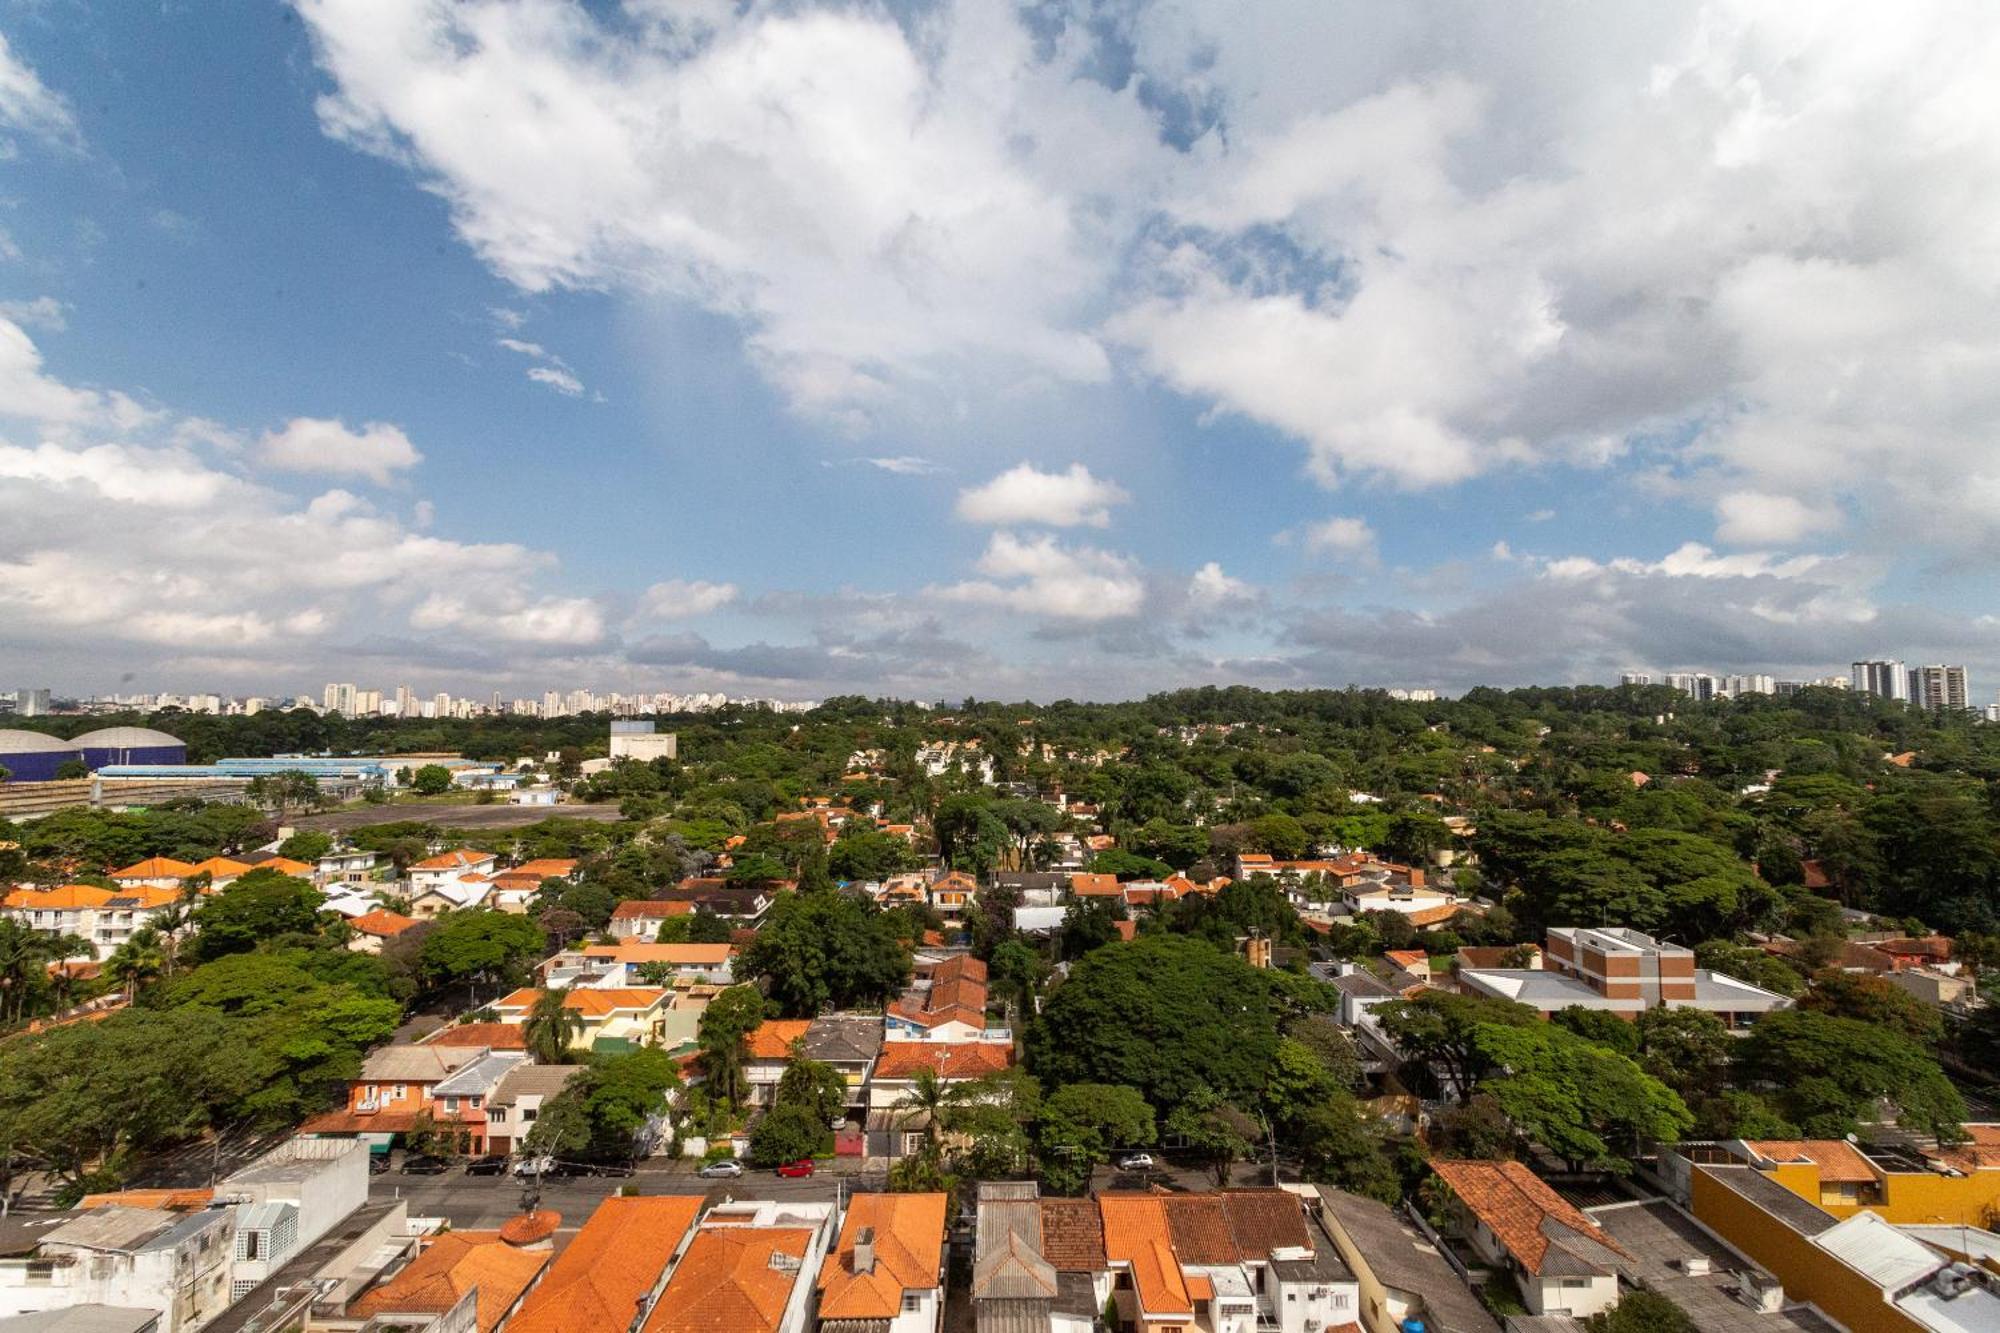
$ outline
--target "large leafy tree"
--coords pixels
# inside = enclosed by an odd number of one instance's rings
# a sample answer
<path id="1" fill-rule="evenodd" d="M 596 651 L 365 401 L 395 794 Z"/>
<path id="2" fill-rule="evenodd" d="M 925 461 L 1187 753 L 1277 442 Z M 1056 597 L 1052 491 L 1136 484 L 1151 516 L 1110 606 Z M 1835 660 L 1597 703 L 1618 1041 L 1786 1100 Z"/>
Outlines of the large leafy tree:
<path id="1" fill-rule="evenodd" d="M 1481 1024 L 1472 1042 L 1493 1073 L 1479 1082 L 1481 1092 L 1492 1097 L 1523 1137 L 1540 1143 L 1576 1167 L 1620 1171 L 1629 1169 L 1629 1159 L 1648 1141 L 1673 1141 L 1693 1124 L 1693 1117 L 1679 1096 L 1623 1055 L 1552 1024 L 1524 1025 Z"/>
<path id="2" fill-rule="evenodd" d="M 1900 1107 L 1903 1122 L 1948 1139 L 1960 1138 L 1966 1111 L 1961 1096 L 1930 1055 L 1900 1032 L 1864 1021 L 1793 1008 L 1761 1016 L 1744 1042 L 1739 1062 L 1748 1074 L 1768 1085 L 1772 1100 L 1783 1115 L 1814 1137 L 1841 1137 L 1871 1118 L 1878 1099 Z"/>
<path id="3" fill-rule="evenodd" d="M 1539 1023 L 1538 1015 L 1526 1006 L 1460 993 L 1427 989 L 1408 999 L 1384 1002 L 1372 1011 L 1384 1032 L 1394 1041 L 1412 1073 L 1433 1080 L 1462 1103 L 1470 1097 L 1477 1083 L 1493 1068 L 1491 1055 L 1478 1039 L 1482 1028 L 1495 1025 L 1528 1026 Z"/>
<path id="4" fill-rule="evenodd" d="M 758 931 L 756 939 L 738 958 L 739 974 L 763 983 L 782 1013 L 809 1017 L 829 1008 L 888 1000 L 909 982 L 911 959 L 893 923 L 866 905 L 835 894 L 781 894 Z"/>
<path id="5" fill-rule="evenodd" d="M 432 985 L 513 984 L 524 978 L 527 964 L 541 955 L 547 944 L 541 927 L 525 916 L 479 909 L 467 909 L 440 914 L 422 945 L 419 962 L 426 980 Z"/>
<path id="6" fill-rule="evenodd" d="M 763 1022 L 768 1008 L 764 998 L 754 985 L 736 985 L 726 989 L 713 998 L 702 1014 L 698 1024 L 698 1039 L 704 1076 L 709 1086 L 719 1092 L 725 1103 L 732 1108 L 739 1105 L 744 1094 L 743 1071 L 746 1038 Z"/>
<path id="7" fill-rule="evenodd" d="M 1157 1134 L 1153 1109 L 1138 1090 L 1128 1087 L 1088 1083 L 1072 1083 L 1047 1096 L 1042 1102 L 1034 1133 L 1038 1172 L 1043 1184 L 1056 1193 L 1078 1194 L 1087 1186 L 1093 1167 L 1107 1160 L 1111 1150 L 1151 1146 Z"/>
<path id="8" fill-rule="evenodd" d="M 252 870 L 195 908 L 193 917 L 198 933 L 189 951 L 197 961 L 209 961 L 231 953 L 246 952 L 281 936 L 317 932 L 324 896 L 305 881 L 262 868 Z"/>
<path id="9" fill-rule="evenodd" d="M 1278 1046 L 1278 988 L 1273 976 L 1205 943 L 1181 937 L 1158 936 L 1096 949 L 1076 964 L 1068 980 L 1054 989 L 1029 1037 L 1032 1067 L 1049 1083 L 1092 1082 L 1136 1088 L 1156 1106 L 1172 1107 L 1204 1088 L 1231 1102 L 1255 1102 Z"/>

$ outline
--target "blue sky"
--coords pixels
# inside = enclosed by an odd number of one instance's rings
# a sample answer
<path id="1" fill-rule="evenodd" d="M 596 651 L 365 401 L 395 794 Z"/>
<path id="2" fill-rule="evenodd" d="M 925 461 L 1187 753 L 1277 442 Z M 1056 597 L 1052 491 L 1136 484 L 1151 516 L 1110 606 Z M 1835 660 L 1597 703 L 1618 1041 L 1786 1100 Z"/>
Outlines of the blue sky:
<path id="1" fill-rule="evenodd" d="M 1890 25 L 1867 6 L 1531 8 L 1504 20 L 1475 6 L 1144 4 L 566 4 L 553 0 L 148 4 L 0 1 L 0 320 L 0 681 L 289 693 L 334 678 L 442 689 L 703 688 L 807 698 L 834 692 L 1115 698 L 1186 683 L 1473 685 L 1612 679 L 1627 666 L 1822 674 L 1859 655 L 1971 662 L 1982 700 L 2000 668 L 1991 600 L 2000 494 L 2000 258 L 1983 223 L 2000 203 L 1999 20 L 1982 7 L 1923 9 Z"/>

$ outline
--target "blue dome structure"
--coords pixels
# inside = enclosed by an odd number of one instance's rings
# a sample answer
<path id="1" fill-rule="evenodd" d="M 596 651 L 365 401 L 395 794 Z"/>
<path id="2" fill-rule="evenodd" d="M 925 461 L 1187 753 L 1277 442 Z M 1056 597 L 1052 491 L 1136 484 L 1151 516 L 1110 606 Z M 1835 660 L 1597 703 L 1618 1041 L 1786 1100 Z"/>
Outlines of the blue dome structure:
<path id="1" fill-rule="evenodd" d="M 114 764 L 182 765 L 186 763 L 186 745 L 182 740 L 161 731 L 133 726 L 119 726 L 90 731 L 75 738 L 70 744 L 81 753 L 84 760 L 92 771 Z"/>
<path id="2" fill-rule="evenodd" d="M 53 781 L 61 765 L 81 757 L 77 743 L 38 732 L 18 729 L 0 729 L 0 767 L 8 771 L 11 781 Z"/>

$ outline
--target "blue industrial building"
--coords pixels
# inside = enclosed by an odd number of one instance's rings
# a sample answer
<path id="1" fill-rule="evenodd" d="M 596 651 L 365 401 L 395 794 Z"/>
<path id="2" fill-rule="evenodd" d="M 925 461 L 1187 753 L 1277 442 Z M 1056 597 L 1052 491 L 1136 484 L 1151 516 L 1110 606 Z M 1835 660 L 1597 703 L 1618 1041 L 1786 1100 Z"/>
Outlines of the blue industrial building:
<path id="1" fill-rule="evenodd" d="M 81 758 L 77 743 L 33 731 L 14 729 L 0 730 L 0 768 L 6 769 L 12 782 L 53 781 L 62 764 Z"/>
<path id="2" fill-rule="evenodd" d="M 93 772 L 110 765 L 146 764 L 151 765 L 180 765 L 186 763 L 186 745 L 180 739 L 154 729 L 131 726 L 117 726 L 85 732 L 70 742 Z"/>

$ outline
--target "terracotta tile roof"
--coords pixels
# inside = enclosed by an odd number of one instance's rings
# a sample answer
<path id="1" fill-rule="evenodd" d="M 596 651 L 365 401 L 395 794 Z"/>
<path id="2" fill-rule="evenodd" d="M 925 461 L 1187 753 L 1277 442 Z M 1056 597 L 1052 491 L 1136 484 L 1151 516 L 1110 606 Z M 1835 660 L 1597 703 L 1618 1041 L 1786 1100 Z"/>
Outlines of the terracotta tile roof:
<path id="1" fill-rule="evenodd" d="M 988 980 L 988 969 L 985 963 L 973 955 L 965 954 L 947 958 L 931 966 L 928 973 L 934 982 L 968 980 L 984 985 Z"/>
<path id="2" fill-rule="evenodd" d="M 494 862 L 497 858 L 491 853 L 465 848 L 448 851 L 412 864 L 409 868 L 414 871 L 445 871 L 463 869 Z"/>
<path id="3" fill-rule="evenodd" d="M 730 960 L 735 951 L 734 946 L 726 943 L 689 943 L 667 944 L 638 941 L 630 941 L 619 944 L 587 946 L 584 950 L 585 957 L 606 959 L 627 964 L 663 963 L 680 966 L 714 966 Z"/>
<path id="4" fill-rule="evenodd" d="M 1106 1259 L 1128 1266 L 1142 1313 L 1150 1317 L 1174 1315 L 1192 1319 L 1193 1305 L 1172 1246 L 1168 1215 L 1163 1196 L 1107 1194 L 1096 1199 L 1103 1221 Z"/>
<path id="5" fill-rule="evenodd" d="M 1432 1170 L 1448 1183 L 1458 1198 L 1530 1275 L 1540 1275 L 1552 1249 L 1558 1249 L 1564 1229 L 1618 1254 L 1629 1256 L 1598 1223 L 1564 1199 L 1519 1161 L 1431 1161 Z"/>
<path id="6" fill-rule="evenodd" d="M 1122 896 L 1123 891 L 1115 875 L 1096 873 L 1075 873 L 1069 877 L 1069 888 L 1071 893 L 1078 896 Z"/>
<path id="7" fill-rule="evenodd" d="M 215 880 L 236 878 L 248 873 L 253 867 L 247 863 L 226 857 L 214 856 L 194 864 L 191 868 L 190 874 L 208 874 Z"/>
<path id="8" fill-rule="evenodd" d="M 1040 1200 L 1043 1256 L 1059 1271 L 1080 1272 L 1102 1270 L 1106 1264 L 1104 1228 L 1096 1202 L 1088 1198 L 1045 1197 Z"/>
<path id="9" fill-rule="evenodd" d="M 1165 1199 L 1168 1228 L 1174 1251 L 1182 1264 L 1225 1265 L 1237 1262 L 1238 1257 L 1221 1194 L 1191 1194 Z"/>
<path id="10" fill-rule="evenodd" d="M 81 1210 L 110 1205 L 171 1211 L 193 1211 L 206 1208 L 214 1199 L 215 1191 L 211 1188 L 140 1188 L 84 1195 L 77 1205 Z"/>
<path id="11" fill-rule="evenodd" d="M 1224 1191 L 1222 1195 L 1233 1241 L 1241 1258 L 1267 1259 L 1273 1250 L 1286 1247 L 1315 1248 L 1298 1197 L 1289 1191 L 1277 1189 L 1242 1189 Z"/>
<path id="12" fill-rule="evenodd" d="M 599 1205 L 508 1324 L 508 1333 L 580 1333 L 584 1330 L 620 1330 L 630 1326 L 638 1300 L 650 1291 L 697 1216 L 704 1200 L 698 1196 L 611 1197 Z"/>
<path id="13" fill-rule="evenodd" d="M 1940 1160 L 1957 1170 L 1968 1173 L 1981 1170 L 2000 1169 L 2000 1124 L 1967 1124 L 1962 1127 L 1968 1138 L 1967 1142 L 1941 1150 L 1937 1155 Z"/>
<path id="14" fill-rule="evenodd" d="M 579 987 L 570 989 L 565 996 L 564 1007 L 590 1017 L 607 1017 L 615 1013 L 642 1012 L 663 1003 L 671 992 L 663 988 L 603 988 Z M 539 999 L 543 991 L 535 988 L 522 988 L 495 1002 L 493 1007 L 503 1011 L 514 1009 L 529 1010 Z"/>
<path id="15" fill-rule="evenodd" d="M 913 1078 L 919 1069 L 931 1068 L 943 1079 L 977 1079 L 1006 1069 L 1014 1062 L 1011 1045 L 997 1042 L 984 1042 L 884 1041 L 873 1072 L 875 1080 Z"/>
<path id="16" fill-rule="evenodd" d="M 522 863 L 510 869 L 508 873 L 517 874 L 533 874 L 540 878 L 559 878 L 566 877 L 574 872 L 578 864 L 577 860 L 564 858 L 537 858 Z"/>
<path id="17" fill-rule="evenodd" d="M 1444 923 L 1454 919 L 1462 909 L 1456 905 L 1442 905 L 1404 914 L 1412 925 L 1421 928 Z"/>
<path id="18" fill-rule="evenodd" d="M 893 1319 L 901 1312 L 903 1292 L 924 1290 L 940 1286 L 947 1200 L 943 1193 L 916 1194 L 867 1194 L 854 1196 L 834 1251 L 824 1259 L 818 1281 L 820 1319 Z M 872 1272 L 864 1274 L 854 1271 L 854 1240 L 862 1228 L 872 1228 L 875 1257 Z"/>
<path id="19" fill-rule="evenodd" d="M 745 1043 L 749 1058 L 760 1060 L 784 1060 L 790 1058 L 792 1044 L 803 1039 L 810 1025 L 810 1020 L 767 1020 L 746 1036 Z"/>
<path id="20" fill-rule="evenodd" d="M 424 1044 L 443 1046 L 482 1046 L 497 1050 L 525 1050 L 525 1039 L 522 1027 L 516 1023 L 478 1022 L 448 1026 L 422 1039 Z"/>
<path id="21" fill-rule="evenodd" d="M 477 1288 L 476 1321 L 481 1333 L 491 1333 L 549 1263 L 549 1252 L 524 1250 L 504 1242 L 494 1231 L 451 1231 L 432 1240 L 417 1257 L 390 1280 L 366 1292 L 349 1304 L 348 1314 L 363 1318 L 391 1314 L 444 1314 L 470 1290 Z"/>
<path id="22" fill-rule="evenodd" d="M 115 896 L 129 890 L 112 890 L 90 885 L 70 884 L 47 889 L 17 889 L 7 895 L 3 904 L 9 908 L 27 910 L 70 910 L 99 907 Z"/>
<path id="23" fill-rule="evenodd" d="M 115 880 L 126 879 L 182 878 L 194 872 L 194 865 L 170 858 L 156 856 L 112 872 L 108 876 Z"/>
<path id="24" fill-rule="evenodd" d="M 613 910 L 610 920 L 659 919 L 692 914 L 695 906 L 690 902 L 674 902 L 646 899 L 621 901 Z"/>
<path id="25" fill-rule="evenodd" d="M 781 1255 L 802 1261 L 814 1237 L 811 1228 L 743 1227 L 710 1227 L 697 1233 L 643 1327 L 643 1333 L 760 1333 L 777 1328 L 801 1273 L 776 1266 L 772 1260 Z M 579 1325 L 565 1333 L 580 1333 L 585 1326 Z M 591 1327 L 612 1328 L 609 1323 Z"/>
<path id="26" fill-rule="evenodd" d="M 271 855 L 255 862 L 252 868 L 274 871 L 287 876 L 296 877 L 307 876 L 312 873 L 313 867 L 303 862 L 277 855 Z"/>
<path id="27" fill-rule="evenodd" d="M 386 909 L 377 909 L 351 919 L 347 924 L 354 930 L 364 934 L 386 938 L 398 935 L 417 924 L 414 919 Z"/>
<path id="28" fill-rule="evenodd" d="M 1401 968 L 1409 970 L 1418 965 L 1428 965 L 1428 954 L 1423 950 L 1411 949 L 1413 950 L 1397 950 L 1385 951 L 1384 956 Z"/>
<path id="29" fill-rule="evenodd" d="M 1776 1163 L 1808 1161 L 1818 1165 L 1822 1182 L 1867 1183 L 1877 1179 L 1864 1156 L 1854 1145 L 1843 1140 L 1745 1140 L 1745 1146 L 1758 1157 Z"/>

